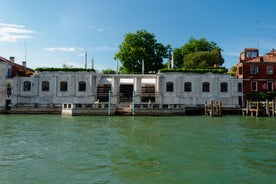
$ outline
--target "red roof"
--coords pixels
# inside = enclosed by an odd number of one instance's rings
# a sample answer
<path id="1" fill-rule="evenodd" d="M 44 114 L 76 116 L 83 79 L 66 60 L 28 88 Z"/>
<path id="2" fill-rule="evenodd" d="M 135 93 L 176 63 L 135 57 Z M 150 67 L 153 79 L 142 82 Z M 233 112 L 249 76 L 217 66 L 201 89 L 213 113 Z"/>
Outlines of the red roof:
<path id="1" fill-rule="evenodd" d="M 276 64 L 276 52 L 273 48 L 271 52 L 270 50 L 270 52 L 265 54 L 264 56 L 260 56 L 256 58 L 246 61 L 247 62 L 275 62 Z"/>
<path id="2" fill-rule="evenodd" d="M 10 63 L 10 64 L 19 68 L 25 69 L 30 71 L 34 72 L 34 70 L 30 68 L 22 66 L 22 65 L 16 63 L 9 60 L 5 58 L 0 56 L 0 62 L 5 62 Z"/>

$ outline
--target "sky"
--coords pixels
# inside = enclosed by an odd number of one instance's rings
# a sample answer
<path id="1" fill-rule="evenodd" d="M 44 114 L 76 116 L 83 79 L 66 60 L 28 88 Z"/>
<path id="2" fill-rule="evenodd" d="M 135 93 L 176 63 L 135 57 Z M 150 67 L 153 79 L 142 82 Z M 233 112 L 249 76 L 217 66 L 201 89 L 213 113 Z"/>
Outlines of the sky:
<path id="1" fill-rule="evenodd" d="M 198 39 L 205 38 L 210 42 L 214 42 L 223 49 L 224 67 L 229 68 L 238 62 L 239 54 L 244 48 L 258 48 L 261 56 L 276 47 L 276 18 L 275 13 L 276 1 L 266 0 L 153 0 L 38 0 L 0 0 L 0 56 L 9 59 L 10 55 L 15 57 L 15 62 L 20 64 L 25 60 L 28 68 L 49 67 L 61 67 L 65 64 L 74 67 L 84 67 L 85 53 L 87 53 L 88 67 L 92 67 L 92 57 L 94 61 L 94 68 L 99 71 L 106 69 L 116 69 L 115 55 L 119 50 L 119 46 L 124 40 L 124 35 L 128 33 L 135 33 L 139 30 L 144 30 L 155 35 L 156 41 L 165 45 L 169 45 L 173 48 L 180 48 L 192 38 Z"/>

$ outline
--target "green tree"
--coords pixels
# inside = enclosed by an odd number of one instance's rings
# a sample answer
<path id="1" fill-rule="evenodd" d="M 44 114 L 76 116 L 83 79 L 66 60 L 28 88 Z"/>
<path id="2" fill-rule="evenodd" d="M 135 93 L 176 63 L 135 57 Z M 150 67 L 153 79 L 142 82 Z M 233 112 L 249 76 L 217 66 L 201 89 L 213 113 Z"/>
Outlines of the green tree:
<path id="1" fill-rule="evenodd" d="M 175 48 L 173 52 L 174 62 L 175 68 L 182 68 L 184 67 L 183 56 L 181 48 Z"/>
<path id="2" fill-rule="evenodd" d="M 115 59 L 121 60 L 122 66 L 120 70 L 124 73 L 141 73 L 142 69 L 142 61 L 144 61 L 144 73 L 156 72 L 160 69 L 164 67 L 163 62 L 163 58 L 170 58 L 171 49 L 170 45 L 165 46 L 162 44 L 157 42 L 153 33 L 149 33 L 144 30 L 139 30 L 135 33 L 128 33 L 124 36 L 124 40 L 119 47 L 119 52 L 115 54 Z"/>
<path id="3" fill-rule="evenodd" d="M 176 63 L 178 63 L 177 67 L 193 68 L 198 67 L 212 67 L 215 65 L 213 64 L 218 64 L 220 66 L 224 63 L 224 59 L 221 54 L 222 50 L 215 42 L 209 42 L 204 38 L 200 38 L 199 40 L 192 38 L 191 38 L 188 43 L 186 43 L 183 47 L 174 49 L 174 55 L 176 55 L 175 59 Z M 180 64 L 183 63 L 182 65 Z"/>
<path id="4" fill-rule="evenodd" d="M 116 74 L 116 71 L 111 69 L 103 69 L 102 72 L 102 74 Z"/>

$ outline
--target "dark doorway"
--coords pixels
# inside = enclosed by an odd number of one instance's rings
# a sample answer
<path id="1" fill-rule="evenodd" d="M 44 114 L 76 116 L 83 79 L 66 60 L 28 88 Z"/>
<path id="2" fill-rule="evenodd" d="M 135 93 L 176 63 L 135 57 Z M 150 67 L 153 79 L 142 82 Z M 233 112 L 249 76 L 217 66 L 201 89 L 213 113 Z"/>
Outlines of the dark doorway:
<path id="1" fill-rule="evenodd" d="M 120 87 L 120 100 L 118 101 L 123 102 L 130 102 L 132 101 L 133 91 L 133 84 L 121 84 Z"/>
<path id="2" fill-rule="evenodd" d="M 10 108 L 11 100 L 9 99 L 5 101 L 7 102 L 6 103 L 5 108 L 6 110 L 10 110 Z"/>

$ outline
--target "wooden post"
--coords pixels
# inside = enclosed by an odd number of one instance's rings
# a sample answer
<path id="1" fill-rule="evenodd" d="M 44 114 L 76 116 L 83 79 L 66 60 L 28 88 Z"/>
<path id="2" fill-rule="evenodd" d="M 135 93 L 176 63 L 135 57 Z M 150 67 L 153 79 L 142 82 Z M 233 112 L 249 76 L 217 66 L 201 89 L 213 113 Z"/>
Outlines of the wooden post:
<path id="1" fill-rule="evenodd" d="M 256 118 L 258 116 L 259 110 L 259 101 L 257 101 L 257 105 L 255 106 L 257 106 L 256 113 Z"/>
<path id="2" fill-rule="evenodd" d="M 222 116 L 222 101 L 220 101 L 219 110 L 219 115 Z"/>
<path id="3" fill-rule="evenodd" d="M 266 101 L 265 105 L 266 111 L 266 115 L 269 116 L 270 116 L 269 107 L 269 102 L 267 98 Z"/>
<path id="4" fill-rule="evenodd" d="M 216 109 L 216 113 L 218 116 L 219 112 L 219 103 L 220 102 L 216 101 L 216 107 L 215 105 Z"/>
<path id="5" fill-rule="evenodd" d="M 246 104 L 246 115 L 248 115 L 249 109 L 249 101 L 247 99 Z"/>
<path id="6" fill-rule="evenodd" d="M 205 101 L 204 106 L 205 115 L 207 115 L 207 101 Z"/>
<path id="7" fill-rule="evenodd" d="M 211 100 L 211 110 L 210 114 L 211 112 L 210 116 L 213 116 L 214 108 L 214 102 L 215 101 Z"/>
<path id="8" fill-rule="evenodd" d="M 272 102 L 272 116 L 276 115 L 275 114 L 275 99 L 273 99 Z"/>

